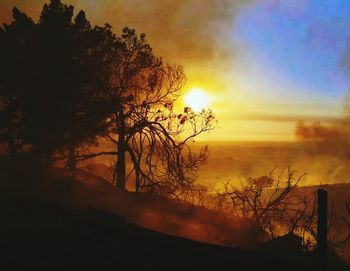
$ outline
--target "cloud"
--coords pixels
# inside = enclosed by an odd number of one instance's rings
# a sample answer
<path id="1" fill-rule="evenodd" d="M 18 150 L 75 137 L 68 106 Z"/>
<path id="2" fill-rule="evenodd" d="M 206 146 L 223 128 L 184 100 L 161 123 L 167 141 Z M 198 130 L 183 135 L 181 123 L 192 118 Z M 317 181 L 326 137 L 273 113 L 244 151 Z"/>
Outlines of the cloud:
<path id="1" fill-rule="evenodd" d="M 166 0 L 162 1 L 156 0 L 128 0 L 118 1 L 110 0 L 104 1 L 90 0 L 90 6 L 97 7 L 96 20 L 102 23 L 103 20 L 110 22 L 116 29 L 125 26 L 130 26 L 135 28 L 140 32 L 145 32 L 149 39 L 160 54 L 176 62 L 205 61 L 213 59 L 222 50 L 222 45 L 230 41 L 230 30 L 233 26 L 235 19 L 238 15 L 242 7 L 246 6 L 251 1 L 241 0 L 220 0 L 216 1 L 208 0 Z M 79 0 L 79 5 L 83 6 L 84 0 Z"/>
<path id="2" fill-rule="evenodd" d="M 226 58 L 230 52 L 224 50 L 224 48 L 231 39 L 231 30 L 235 20 L 242 8 L 252 3 L 252 0 L 219 0 L 215 1 L 209 0 L 146 0 L 102 0 L 68 0 L 63 2 L 73 4 L 76 8 L 76 12 L 80 9 L 85 9 L 88 17 L 93 23 L 99 24 L 110 23 L 118 34 L 125 25 L 136 29 L 139 33 L 144 32 L 157 54 L 172 62 L 183 64 L 196 61 L 200 63 L 212 60 L 219 55 Z M 14 5 L 23 10 L 36 19 L 43 4 L 49 1 L 37 0 L 4 0 L 0 6 L 1 10 L 7 9 L 7 11 L 2 11 L 0 21 L 8 21 L 11 9 Z"/>

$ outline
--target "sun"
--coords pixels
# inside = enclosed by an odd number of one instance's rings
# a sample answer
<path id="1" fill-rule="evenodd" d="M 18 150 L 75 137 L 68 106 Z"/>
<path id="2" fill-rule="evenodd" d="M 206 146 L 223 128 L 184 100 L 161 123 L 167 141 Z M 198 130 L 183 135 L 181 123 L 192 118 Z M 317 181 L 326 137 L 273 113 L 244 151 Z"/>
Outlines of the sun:
<path id="1" fill-rule="evenodd" d="M 193 111 L 197 112 L 208 107 L 209 101 L 208 95 L 202 89 L 198 88 L 193 88 L 185 95 L 184 99 L 186 106 L 190 107 Z"/>

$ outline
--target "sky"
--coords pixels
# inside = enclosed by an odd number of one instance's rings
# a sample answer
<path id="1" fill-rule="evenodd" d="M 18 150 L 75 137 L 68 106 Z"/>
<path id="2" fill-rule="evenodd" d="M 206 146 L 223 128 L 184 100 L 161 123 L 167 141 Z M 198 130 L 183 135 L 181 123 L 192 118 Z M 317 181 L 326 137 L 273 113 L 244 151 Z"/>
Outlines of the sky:
<path id="1" fill-rule="evenodd" d="M 76 11 L 84 9 L 92 23 L 101 25 L 106 22 L 112 25 L 115 32 L 119 34 L 124 26 L 134 27 L 139 33 L 144 32 L 155 53 L 169 62 L 183 65 L 187 76 L 187 84 L 183 90 L 184 94 L 194 87 L 203 89 L 209 96 L 210 106 L 216 114 L 219 123 L 217 128 L 200 140 L 285 141 L 294 140 L 295 121 L 300 119 L 329 122 L 343 116 L 344 100 L 350 85 L 350 1 L 345 0 L 173 0 L 68 0 L 63 2 L 75 5 Z M 11 10 L 15 5 L 36 20 L 45 0 L 0 0 L 0 22 L 10 22 Z"/>

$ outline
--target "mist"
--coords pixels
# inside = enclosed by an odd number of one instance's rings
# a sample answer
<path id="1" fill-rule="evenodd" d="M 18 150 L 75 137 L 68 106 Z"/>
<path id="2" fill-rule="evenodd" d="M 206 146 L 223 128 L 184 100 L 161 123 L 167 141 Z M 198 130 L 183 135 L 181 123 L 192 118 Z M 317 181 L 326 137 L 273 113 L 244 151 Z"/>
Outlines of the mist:
<path id="1" fill-rule="evenodd" d="M 67 3 L 74 5 L 76 14 L 81 9 L 85 11 L 89 18 L 95 24 L 102 25 L 108 22 L 118 34 L 126 26 L 134 28 L 140 33 L 146 33 L 148 39 L 153 46 L 155 52 L 166 60 L 186 66 L 193 65 L 200 66 L 219 57 L 232 57 L 234 53 L 230 46 L 234 43 L 230 30 L 241 10 L 250 6 L 254 0 L 245 1 L 241 0 L 231 1 L 227 0 L 213 1 L 208 0 L 200 1 L 190 1 L 186 0 L 174 1 L 167 0 L 160 3 L 155 0 L 146 1 L 138 0 L 123 0 L 119 1 L 109 0 L 100 1 L 96 0 L 68 0 Z M 11 8 L 16 6 L 34 18 L 38 20 L 38 12 L 47 0 L 34 0 L 14 1 L 4 0 L 0 5 L 0 23 L 7 22 L 11 19 Z"/>

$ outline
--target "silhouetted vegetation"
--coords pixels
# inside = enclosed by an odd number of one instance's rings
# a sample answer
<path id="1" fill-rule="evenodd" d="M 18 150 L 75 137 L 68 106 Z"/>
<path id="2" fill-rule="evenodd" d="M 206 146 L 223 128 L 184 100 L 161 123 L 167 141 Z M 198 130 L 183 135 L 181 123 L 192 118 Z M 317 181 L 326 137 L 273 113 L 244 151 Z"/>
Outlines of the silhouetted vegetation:
<path id="1" fill-rule="evenodd" d="M 115 172 L 116 188 L 124 190 L 126 181 L 126 159 L 132 160 L 136 182 L 136 191 L 150 190 L 169 195 L 174 194 L 181 186 L 190 185 L 193 180 L 192 176 L 206 157 L 206 147 L 198 154 L 193 154 L 186 143 L 194 137 L 213 128 L 214 117 L 210 110 L 197 113 L 186 107 L 182 113 L 174 113 L 173 106 L 185 82 L 185 76 L 181 66 L 170 66 L 154 55 L 143 34 L 137 35 L 134 29 L 125 28 L 120 38 L 113 33 L 110 25 L 92 27 L 82 10 L 73 17 L 73 6 L 63 4 L 58 0 L 54 0 L 44 5 L 40 18 L 37 23 L 16 8 L 13 9 L 13 23 L 1 27 L 0 42 L 1 59 L 0 72 L 0 115 L 1 123 L 0 132 L 1 140 L 6 143 L 10 155 L 21 153 L 29 153 L 37 155 L 43 163 L 50 164 L 54 160 L 65 159 L 67 168 L 75 168 L 76 162 L 102 155 L 112 155 L 116 157 Z M 97 153 L 84 152 L 87 146 L 98 143 L 101 138 L 109 140 L 115 144 L 115 150 L 103 150 Z"/>
<path id="2" fill-rule="evenodd" d="M 1 105 L 1 138 L 7 143 L 10 155 L 21 152 L 30 152 L 38 154 L 45 163 L 50 163 L 55 152 L 70 152 L 69 166 L 74 167 L 72 156 L 76 148 L 82 144 L 93 143 L 98 135 L 106 129 L 105 119 L 110 112 L 111 108 L 106 102 L 102 94 L 106 90 L 107 82 L 103 69 L 108 63 L 107 53 L 110 49 L 105 42 L 108 37 L 108 27 L 98 28 L 92 28 L 83 11 L 79 12 L 73 21 L 73 7 L 61 4 L 60 1 L 51 1 L 49 5 L 44 5 L 43 10 L 38 23 L 34 23 L 27 15 L 14 8 L 13 13 L 14 21 L 10 24 L 3 27 L 1 33 L 0 95 Z"/>
<path id="3" fill-rule="evenodd" d="M 115 41 L 120 49 L 115 52 L 110 68 L 109 91 L 106 98 L 112 103 L 116 102 L 114 106 L 115 110 L 108 121 L 110 123 L 108 129 L 104 135 L 106 139 L 114 143 L 118 153 L 115 168 L 116 185 L 120 189 L 125 189 L 126 175 L 126 154 L 130 157 L 133 167 L 132 171 L 135 175 L 136 191 L 145 190 L 151 190 L 158 193 L 173 194 L 182 186 L 192 184 L 191 175 L 206 158 L 206 149 L 202 150 L 199 155 L 195 155 L 188 148 L 187 141 L 202 133 L 212 129 L 214 117 L 211 111 L 203 111 L 197 114 L 189 108 L 184 108 L 183 112 L 178 114 L 173 109 L 174 103 L 178 97 L 185 82 L 185 76 L 181 66 L 172 66 L 163 64 L 162 60 L 154 55 L 150 46 L 145 39 L 145 35 L 136 35 L 135 30 L 125 28 L 121 37 Z"/>
<path id="4" fill-rule="evenodd" d="M 241 187 L 236 187 L 228 183 L 224 184 L 224 192 L 219 192 L 217 197 L 218 203 L 226 212 L 231 212 L 233 215 L 252 220 L 252 233 L 258 239 L 266 240 L 274 238 L 279 235 L 284 231 L 293 232 L 298 225 L 298 221 L 300 220 L 307 208 L 307 201 L 305 197 L 293 193 L 297 186 L 305 175 L 295 178 L 295 172 L 289 169 L 285 176 L 284 173 L 276 174 L 273 169 L 268 176 L 262 176 L 258 178 L 251 178 L 241 185 Z"/>

